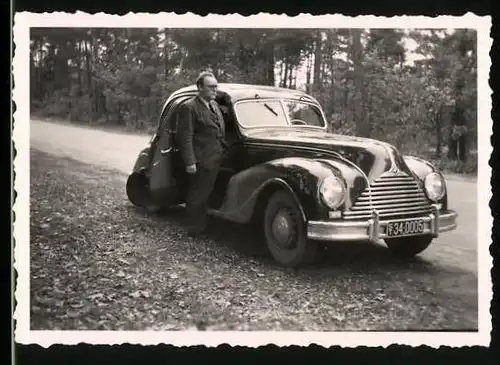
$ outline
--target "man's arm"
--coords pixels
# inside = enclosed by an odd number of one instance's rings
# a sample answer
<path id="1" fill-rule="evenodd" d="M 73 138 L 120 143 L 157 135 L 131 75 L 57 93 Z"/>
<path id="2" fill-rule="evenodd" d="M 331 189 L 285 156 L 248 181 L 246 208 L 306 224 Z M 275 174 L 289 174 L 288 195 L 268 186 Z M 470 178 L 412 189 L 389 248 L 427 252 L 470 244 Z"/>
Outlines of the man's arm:
<path id="1" fill-rule="evenodd" d="M 187 105 L 184 104 L 180 106 L 178 117 L 179 119 L 177 125 L 177 141 L 182 158 L 186 166 L 191 166 L 196 164 L 196 160 L 193 147 L 193 142 L 194 124 L 195 122 L 193 112 Z"/>

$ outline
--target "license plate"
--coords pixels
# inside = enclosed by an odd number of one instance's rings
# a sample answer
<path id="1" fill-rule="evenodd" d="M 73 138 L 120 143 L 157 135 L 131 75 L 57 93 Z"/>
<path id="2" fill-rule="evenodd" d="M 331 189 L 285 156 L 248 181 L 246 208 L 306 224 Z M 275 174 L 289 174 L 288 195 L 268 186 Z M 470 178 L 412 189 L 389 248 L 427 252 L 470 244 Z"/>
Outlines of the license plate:
<path id="1" fill-rule="evenodd" d="M 412 235 L 416 235 L 420 234 L 424 232 L 424 220 L 420 219 L 415 220 L 410 220 L 390 222 L 387 224 L 386 233 L 388 237 L 392 237 Z"/>

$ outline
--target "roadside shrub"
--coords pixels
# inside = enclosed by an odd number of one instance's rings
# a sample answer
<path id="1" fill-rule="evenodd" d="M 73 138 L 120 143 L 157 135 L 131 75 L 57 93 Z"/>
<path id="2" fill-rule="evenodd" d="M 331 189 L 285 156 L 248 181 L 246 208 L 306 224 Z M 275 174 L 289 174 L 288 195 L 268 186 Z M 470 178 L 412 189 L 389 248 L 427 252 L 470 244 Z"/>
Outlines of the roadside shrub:
<path id="1" fill-rule="evenodd" d="M 472 151 L 469 157 L 465 162 L 458 160 L 451 160 L 444 156 L 440 159 L 430 159 L 429 161 L 435 165 L 444 172 L 460 174 L 469 174 L 476 175 L 478 167 L 477 154 L 473 154 Z"/>

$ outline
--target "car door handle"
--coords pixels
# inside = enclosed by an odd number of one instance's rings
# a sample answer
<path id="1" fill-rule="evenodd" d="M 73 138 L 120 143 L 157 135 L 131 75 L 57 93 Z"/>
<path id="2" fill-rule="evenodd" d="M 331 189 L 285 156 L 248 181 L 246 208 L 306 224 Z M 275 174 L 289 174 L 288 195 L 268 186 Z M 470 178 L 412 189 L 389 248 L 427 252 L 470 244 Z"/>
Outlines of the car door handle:
<path id="1" fill-rule="evenodd" d="M 169 148 L 165 150 L 160 150 L 160 153 L 163 155 L 167 154 L 171 152 L 178 152 L 179 150 L 179 149 L 172 147 Z"/>

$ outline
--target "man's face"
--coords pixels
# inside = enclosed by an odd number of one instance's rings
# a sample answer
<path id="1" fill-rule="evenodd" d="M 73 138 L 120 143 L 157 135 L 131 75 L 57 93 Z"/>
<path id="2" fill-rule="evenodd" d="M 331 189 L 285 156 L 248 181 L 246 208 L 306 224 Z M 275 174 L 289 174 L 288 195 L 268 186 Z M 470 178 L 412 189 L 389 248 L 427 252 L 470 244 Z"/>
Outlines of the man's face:
<path id="1" fill-rule="evenodd" d="M 201 85 L 200 92 L 200 96 L 204 98 L 206 100 L 214 100 L 216 96 L 216 93 L 218 85 L 217 80 L 213 77 L 209 76 L 204 78 L 204 83 L 202 87 Z"/>

